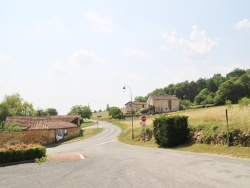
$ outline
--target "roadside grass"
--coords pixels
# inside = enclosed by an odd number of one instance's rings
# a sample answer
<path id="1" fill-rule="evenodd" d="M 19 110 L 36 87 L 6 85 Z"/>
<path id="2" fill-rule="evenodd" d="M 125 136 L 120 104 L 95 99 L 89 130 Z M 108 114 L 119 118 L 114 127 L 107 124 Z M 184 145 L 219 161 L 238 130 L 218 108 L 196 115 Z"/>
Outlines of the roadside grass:
<path id="1" fill-rule="evenodd" d="M 249 114 L 250 110 L 250 107 L 240 108 L 237 104 L 230 107 L 225 106 L 213 107 L 201 109 L 193 109 L 164 114 L 161 115 L 185 115 L 188 116 L 189 127 L 194 130 L 198 131 L 202 129 L 211 133 L 216 133 L 226 131 L 226 123 L 225 110 L 228 109 L 229 130 L 240 129 L 246 132 L 250 133 L 250 118 Z M 134 140 L 132 140 L 132 125 L 131 120 L 119 120 L 111 119 L 107 115 L 97 118 L 100 120 L 107 121 L 112 123 L 118 126 L 122 129 L 122 132 L 118 139 L 121 142 L 133 145 L 153 147 L 159 147 L 155 142 L 154 136 L 150 141 L 145 142 L 139 139 L 142 128 L 141 127 L 139 118 L 135 118 L 133 122 L 134 132 Z M 235 157 L 246 158 L 250 158 L 250 148 L 248 147 L 222 146 L 202 144 L 195 144 L 188 146 L 183 146 L 176 148 L 172 148 L 170 149 L 181 151 L 186 151 L 200 153 L 206 153 L 222 155 L 226 155 Z M 155 118 L 161 116 L 158 114 L 156 115 L 151 115 L 147 116 L 146 127 L 153 131 L 153 121 Z"/>
<path id="2" fill-rule="evenodd" d="M 95 129 L 90 129 L 80 130 L 80 134 L 79 136 L 68 140 L 62 143 L 68 143 L 81 140 L 89 138 L 101 133 L 103 130 L 103 128 L 97 128 L 99 129 L 93 128 Z"/>
<path id="3" fill-rule="evenodd" d="M 245 158 L 249 158 L 250 160 L 250 148 L 248 147 L 239 147 L 231 146 L 231 147 L 219 145 L 218 146 L 214 145 L 200 144 L 192 144 L 194 145 L 187 146 L 183 146 L 175 148 L 173 148 L 174 150 L 191 152 L 200 153 L 206 153 L 213 154 L 230 156 L 234 157 Z"/>
<path id="4" fill-rule="evenodd" d="M 81 125 L 82 128 L 88 127 L 96 124 L 96 122 L 86 119 L 84 119 L 82 124 Z"/>

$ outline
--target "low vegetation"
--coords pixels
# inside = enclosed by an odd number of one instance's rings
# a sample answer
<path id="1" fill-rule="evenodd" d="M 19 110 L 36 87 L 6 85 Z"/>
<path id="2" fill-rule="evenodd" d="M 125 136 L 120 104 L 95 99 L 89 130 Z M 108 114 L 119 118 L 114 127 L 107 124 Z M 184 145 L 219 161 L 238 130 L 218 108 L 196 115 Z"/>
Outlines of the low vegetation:
<path id="1" fill-rule="evenodd" d="M 1 147 L 0 148 L 0 164 L 17 162 L 21 161 L 32 160 L 38 160 L 44 157 L 46 157 L 46 149 L 44 146 L 32 144 L 28 144 L 18 143 L 20 144 L 16 144 L 12 145 L 10 144 L 5 144 Z"/>

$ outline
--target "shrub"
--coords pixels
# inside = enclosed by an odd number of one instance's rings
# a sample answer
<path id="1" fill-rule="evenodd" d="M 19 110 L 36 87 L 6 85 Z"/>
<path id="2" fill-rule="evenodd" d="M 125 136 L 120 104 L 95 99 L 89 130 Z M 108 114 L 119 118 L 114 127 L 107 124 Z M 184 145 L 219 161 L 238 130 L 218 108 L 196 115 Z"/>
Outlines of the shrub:
<path id="1" fill-rule="evenodd" d="M 153 132 L 156 142 L 160 147 L 171 147 L 178 146 L 185 143 L 188 139 L 189 135 L 188 121 L 187 123 L 188 117 L 186 116 L 161 116 L 158 118 L 156 118 L 153 122 L 154 129 Z"/>
<path id="2" fill-rule="evenodd" d="M 39 145 L 27 144 L 22 144 L 23 143 L 19 144 L 13 145 L 6 144 L 1 147 L 0 148 L 0 164 L 14 162 L 22 161 L 27 160 L 34 160 L 37 158 L 41 158 L 46 156 L 46 148 L 43 146 Z"/>
<path id="3" fill-rule="evenodd" d="M 244 97 L 238 101 L 238 103 L 241 108 L 246 107 L 250 104 L 250 99 L 246 97 Z"/>

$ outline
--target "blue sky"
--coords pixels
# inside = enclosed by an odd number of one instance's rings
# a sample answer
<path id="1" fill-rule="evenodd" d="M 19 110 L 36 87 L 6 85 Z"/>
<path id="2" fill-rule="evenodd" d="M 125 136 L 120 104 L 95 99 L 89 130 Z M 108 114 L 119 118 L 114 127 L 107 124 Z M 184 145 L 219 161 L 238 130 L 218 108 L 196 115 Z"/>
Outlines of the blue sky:
<path id="1" fill-rule="evenodd" d="M 5 95 L 10 95 L 14 93 L 19 93 L 23 99 L 33 104 L 36 109 L 56 108 L 60 114 L 67 114 L 73 105 L 89 105 L 92 110 L 105 109 L 107 105 L 122 107 L 130 100 L 130 91 L 123 92 L 124 83 L 131 88 L 133 97 L 146 95 L 157 88 L 163 88 L 172 83 L 196 80 L 200 78 L 209 78 L 218 73 L 225 75 L 235 68 L 250 69 L 250 1 L 217 0 L 191 0 L 187 1 L 161 0 L 156 1 L 150 0 L 123 1 L 119 0 L 55 0 L 51 1 L 29 0 L 0 0 L 0 100 L 2 101 Z"/>

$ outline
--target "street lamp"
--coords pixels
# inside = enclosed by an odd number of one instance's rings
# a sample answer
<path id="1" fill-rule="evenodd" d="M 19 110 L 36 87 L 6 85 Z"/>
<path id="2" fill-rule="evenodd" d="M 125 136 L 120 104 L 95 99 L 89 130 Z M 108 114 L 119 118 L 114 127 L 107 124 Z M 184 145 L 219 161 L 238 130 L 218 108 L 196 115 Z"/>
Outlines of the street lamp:
<path id="1" fill-rule="evenodd" d="M 131 96 L 130 100 L 131 104 L 131 110 L 132 120 L 131 118 L 132 124 L 132 141 L 134 139 L 134 135 L 133 122 L 133 113 L 132 100 L 132 92 L 130 87 L 126 85 L 124 85 L 123 90 L 125 91 L 127 86 L 128 89 L 129 87 L 130 92 L 130 96 Z"/>

